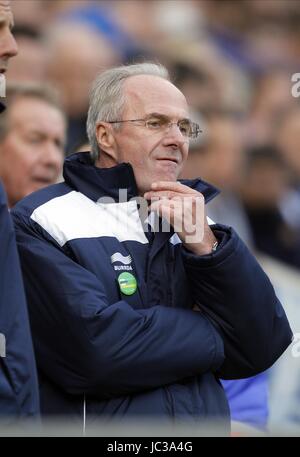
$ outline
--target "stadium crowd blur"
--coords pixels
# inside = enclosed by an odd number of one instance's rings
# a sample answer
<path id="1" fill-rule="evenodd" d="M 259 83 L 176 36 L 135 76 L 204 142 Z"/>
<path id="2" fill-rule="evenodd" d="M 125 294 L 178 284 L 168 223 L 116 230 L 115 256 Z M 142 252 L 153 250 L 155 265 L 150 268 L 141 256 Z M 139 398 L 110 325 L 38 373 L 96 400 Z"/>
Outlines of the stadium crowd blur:
<path id="1" fill-rule="evenodd" d="M 300 72 L 300 1 L 293 0 L 143 0 L 90 1 L 86 0 L 12 0 L 15 19 L 15 36 L 19 45 L 19 54 L 11 63 L 6 77 L 11 82 L 47 82 L 59 91 L 68 120 L 66 155 L 76 151 L 87 142 L 85 127 L 90 84 L 98 72 L 116 64 L 155 60 L 167 66 L 177 86 L 181 88 L 193 110 L 192 118 L 200 123 L 203 133 L 200 139 L 190 145 L 190 157 L 182 177 L 199 177 L 212 183 L 221 190 L 221 195 L 208 206 L 208 213 L 213 220 L 234 226 L 240 235 L 254 251 L 272 258 L 298 278 L 300 265 L 300 99 L 292 95 L 292 74 Z M 286 410 L 275 408 L 278 418 L 296 424 L 300 430 L 300 368 L 297 369 L 298 380 L 289 395 L 294 395 Z M 290 319 L 294 332 L 300 332 L 299 319 L 300 307 L 297 313 L 291 311 Z M 300 365 L 300 358 L 295 358 L 289 362 Z M 294 292 L 300 297 L 298 280 Z M 282 405 L 289 403 L 281 398 Z M 277 389 L 281 389 L 285 379 Z"/>

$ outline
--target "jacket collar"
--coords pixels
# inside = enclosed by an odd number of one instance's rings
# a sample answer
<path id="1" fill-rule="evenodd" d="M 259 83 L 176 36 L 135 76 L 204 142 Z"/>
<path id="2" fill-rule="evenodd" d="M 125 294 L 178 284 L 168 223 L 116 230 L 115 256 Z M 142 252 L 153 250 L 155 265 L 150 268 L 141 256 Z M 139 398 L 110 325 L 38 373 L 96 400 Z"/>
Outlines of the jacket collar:
<path id="1" fill-rule="evenodd" d="M 129 163 L 122 163 L 110 168 L 99 168 L 94 166 L 88 152 L 83 152 L 70 155 L 65 161 L 64 165 L 63 174 L 65 180 L 68 185 L 74 189 L 82 193 L 95 202 L 100 198 L 106 196 L 112 197 L 116 202 L 119 201 L 119 189 L 127 189 L 127 194 L 128 200 L 138 195 L 136 183 L 132 167 Z M 202 193 L 206 203 L 219 194 L 219 190 L 213 186 L 200 179 L 194 179 L 192 180 L 178 180 L 182 183 Z"/>

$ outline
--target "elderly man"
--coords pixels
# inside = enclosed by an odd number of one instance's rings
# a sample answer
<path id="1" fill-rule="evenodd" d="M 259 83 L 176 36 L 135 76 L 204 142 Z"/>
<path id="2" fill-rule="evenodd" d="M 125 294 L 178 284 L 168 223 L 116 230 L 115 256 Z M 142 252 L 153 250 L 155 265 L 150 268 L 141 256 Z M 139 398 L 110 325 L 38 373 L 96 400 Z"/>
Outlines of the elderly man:
<path id="1" fill-rule="evenodd" d="M 13 213 L 24 272 L 41 383 L 41 407 L 44 414 L 81 414 L 84 422 L 93 417 L 157 417 L 161 419 L 194 421 L 222 418 L 229 424 L 229 414 L 227 400 L 218 378 L 235 378 L 251 376 L 271 366 L 291 342 L 291 332 L 284 312 L 267 277 L 232 228 L 216 224 L 209 226 L 204 216 L 204 202 L 216 195 L 215 188 L 199 180 L 180 183 L 177 178 L 187 158 L 189 139 L 199 135 L 199 126 L 190 121 L 187 103 L 184 96 L 168 79 L 167 71 L 161 66 L 145 63 L 110 69 L 99 76 L 92 91 L 88 120 L 88 133 L 92 152 L 74 154 L 66 160 L 64 170 L 65 182 L 35 193 L 16 205 Z M 149 215 L 147 219 L 139 210 L 145 200 L 149 203 Z M 156 229 L 154 233 L 143 232 L 150 225 Z"/>
<path id="2" fill-rule="evenodd" d="M 0 119 L 0 177 L 7 192 L 8 202 L 10 207 L 29 194 L 43 187 L 56 183 L 62 171 L 66 130 L 66 121 L 55 93 L 48 86 L 33 84 L 25 84 L 19 83 L 7 87 L 6 108 Z"/>
<path id="3" fill-rule="evenodd" d="M 18 256 L 16 247 L 14 230 L 8 213 L 6 197 L 0 181 L 0 418 L 1 424 L 12 418 L 29 417 L 37 414 L 39 410 L 39 403 L 36 370 L 28 319 L 25 297 Z M 0 0 L 0 69 L 2 76 L 6 72 L 8 60 L 17 54 L 17 46 L 11 31 L 13 24 L 13 19 L 9 1 Z M 6 108 L 0 104 L 1 112 Z M 17 166 L 12 161 L 11 167 Z"/>

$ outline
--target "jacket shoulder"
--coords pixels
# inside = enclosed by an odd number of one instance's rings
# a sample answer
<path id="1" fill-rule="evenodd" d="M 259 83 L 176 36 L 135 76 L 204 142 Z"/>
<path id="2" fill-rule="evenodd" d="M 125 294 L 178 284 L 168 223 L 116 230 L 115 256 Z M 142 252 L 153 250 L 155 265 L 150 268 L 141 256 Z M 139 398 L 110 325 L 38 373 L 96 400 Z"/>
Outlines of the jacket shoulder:
<path id="1" fill-rule="evenodd" d="M 13 208 L 11 212 L 13 216 L 26 216 L 30 217 L 34 210 L 55 198 L 65 195 L 73 190 L 64 182 L 56 184 L 44 188 L 32 193 L 18 202 Z"/>

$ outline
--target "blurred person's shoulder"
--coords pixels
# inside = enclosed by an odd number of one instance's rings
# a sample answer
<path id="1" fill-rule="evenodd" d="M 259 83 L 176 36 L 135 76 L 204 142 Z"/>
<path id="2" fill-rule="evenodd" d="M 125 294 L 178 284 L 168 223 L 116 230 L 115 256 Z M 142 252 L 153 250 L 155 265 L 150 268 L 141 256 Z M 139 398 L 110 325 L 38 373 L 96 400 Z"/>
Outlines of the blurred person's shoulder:
<path id="1" fill-rule="evenodd" d="M 64 182 L 51 185 L 44 188 L 36 191 L 30 194 L 22 199 L 12 208 L 11 212 L 13 216 L 17 216 L 30 217 L 35 210 L 45 204 L 53 200 L 69 193 L 73 190 Z"/>
<path id="2" fill-rule="evenodd" d="M 7 199 L 4 187 L 0 178 L 0 208 L 2 208 L 2 206 L 6 206 L 7 208 Z"/>

